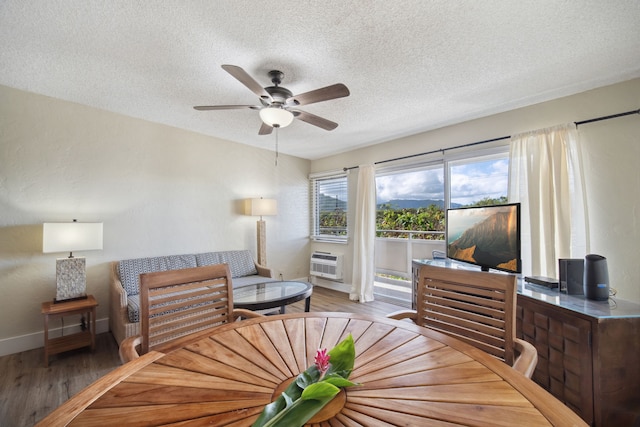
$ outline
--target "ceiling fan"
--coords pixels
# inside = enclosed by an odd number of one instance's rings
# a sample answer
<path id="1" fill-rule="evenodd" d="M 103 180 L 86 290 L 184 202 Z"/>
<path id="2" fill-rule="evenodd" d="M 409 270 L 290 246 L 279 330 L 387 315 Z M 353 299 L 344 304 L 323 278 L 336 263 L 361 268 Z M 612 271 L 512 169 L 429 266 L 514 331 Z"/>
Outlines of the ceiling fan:
<path id="1" fill-rule="evenodd" d="M 274 128 L 287 127 L 295 118 L 329 131 L 335 129 L 339 124 L 310 113 L 297 109 L 298 106 L 316 103 L 348 96 L 350 92 L 344 84 L 339 83 L 293 96 L 291 91 L 280 85 L 285 73 L 274 69 L 268 73 L 274 86 L 263 87 L 245 71 L 239 66 L 225 64 L 221 67 L 248 88 L 259 97 L 260 105 L 233 105 L 195 106 L 194 109 L 202 111 L 211 110 L 242 109 L 249 109 L 258 110 L 263 123 L 260 128 L 259 135 L 269 135 Z"/>

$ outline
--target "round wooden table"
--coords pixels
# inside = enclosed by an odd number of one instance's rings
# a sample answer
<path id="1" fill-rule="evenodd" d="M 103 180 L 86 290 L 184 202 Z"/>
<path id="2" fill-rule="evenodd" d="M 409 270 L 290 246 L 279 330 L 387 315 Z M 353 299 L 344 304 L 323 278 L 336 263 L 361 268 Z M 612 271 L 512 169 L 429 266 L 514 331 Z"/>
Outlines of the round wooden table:
<path id="1" fill-rule="evenodd" d="M 250 426 L 268 402 L 277 397 L 273 392 L 312 364 L 318 348 L 332 348 L 351 332 L 355 341 L 357 359 L 350 379 L 363 385 L 346 389 L 345 398 L 332 416 L 316 426 L 384 426 L 388 425 L 437 426 L 587 426 L 576 414 L 536 384 L 500 361 L 458 340 L 406 322 L 377 317 L 344 313 L 303 313 L 261 317 L 228 324 L 184 338 L 167 353 L 153 351 L 116 369 L 83 390 L 49 415 L 39 425 L 122 426 L 178 424 Z"/>

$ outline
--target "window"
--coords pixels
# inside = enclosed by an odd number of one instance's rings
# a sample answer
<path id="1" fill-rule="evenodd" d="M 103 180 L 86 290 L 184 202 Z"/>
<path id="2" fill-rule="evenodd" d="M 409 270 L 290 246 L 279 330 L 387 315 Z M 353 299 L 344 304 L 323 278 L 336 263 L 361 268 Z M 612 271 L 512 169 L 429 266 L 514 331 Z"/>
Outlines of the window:
<path id="1" fill-rule="evenodd" d="M 444 225 L 444 207 L 445 199 L 444 172 L 442 162 L 430 165 L 414 166 L 409 169 L 382 170 L 376 174 L 377 210 L 377 237 L 406 238 L 411 234 L 411 238 L 418 239 L 443 239 Z"/>
<path id="2" fill-rule="evenodd" d="M 347 219 L 348 193 L 348 185 L 346 172 L 337 172 L 313 175 L 310 177 L 312 201 L 312 239 L 320 241 L 330 241 L 339 242 L 346 241 L 348 228 Z"/>
<path id="3" fill-rule="evenodd" d="M 494 153 L 448 161 L 449 207 L 459 207 L 475 205 L 483 205 L 507 203 L 509 158 L 506 149 Z"/>
<path id="4" fill-rule="evenodd" d="M 381 169 L 376 174 L 377 208 L 377 237 L 444 240 L 445 210 L 450 207 L 507 203 L 508 179 L 508 147 L 478 151 L 425 164 Z"/>

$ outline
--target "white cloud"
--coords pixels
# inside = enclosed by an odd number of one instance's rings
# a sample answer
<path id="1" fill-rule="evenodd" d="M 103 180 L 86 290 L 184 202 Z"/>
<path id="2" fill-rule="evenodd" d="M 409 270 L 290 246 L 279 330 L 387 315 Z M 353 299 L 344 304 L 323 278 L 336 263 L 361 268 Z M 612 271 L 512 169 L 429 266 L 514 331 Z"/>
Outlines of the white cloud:
<path id="1" fill-rule="evenodd" d="M 452 203 L 469 204 L 487 197 L 496 198 L 506 195 L 508 180 L 508 159 L 499 159 L 480 162 L 453 165 L 451 169 L 451 189 Z M 378 203 L 396 199 L 413 200 L 422 200 L 427 199 L 440 200 L 444 199 L 443 168 L 380 176 L 376 178 Z"/>
<path id="2" fill-rule="evenodd" d="M 407 200 L 444 199 L 443 180 L 443 173 L 441 169 L 436 170 L 435 169 L 420 171 L 381 176 L 376 178 L 377 192 L 377 198 L 379 202 L 397 199 Z"/>
<path id="3" fill-rule="evenodd" d="M 451 192 L 452 202 L 463 204 L 469 204 L 487 197 L 496 198 L 506 195 L 508 180 L 508 159 L 501 159 L 499 160 L 487 160 L 487 161 L 456 165 L 452 167 L 451 188 Z"/>

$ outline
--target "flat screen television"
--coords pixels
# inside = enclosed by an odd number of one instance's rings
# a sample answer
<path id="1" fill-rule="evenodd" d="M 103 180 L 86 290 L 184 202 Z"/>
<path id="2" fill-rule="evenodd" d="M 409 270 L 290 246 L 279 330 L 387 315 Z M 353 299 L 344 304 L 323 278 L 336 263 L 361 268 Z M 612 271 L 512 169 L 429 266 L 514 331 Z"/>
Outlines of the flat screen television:
<path id="1" fill-rule="evenodd" d="M 448 258 L 480 266 L 483 271 L 493 269 L 516 273 L 521 273 L 521 240 L 520 203 L 457 208 L 448 209 L 446 217 L 446 252 Z"/>

